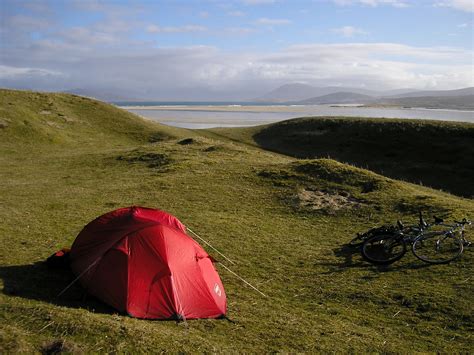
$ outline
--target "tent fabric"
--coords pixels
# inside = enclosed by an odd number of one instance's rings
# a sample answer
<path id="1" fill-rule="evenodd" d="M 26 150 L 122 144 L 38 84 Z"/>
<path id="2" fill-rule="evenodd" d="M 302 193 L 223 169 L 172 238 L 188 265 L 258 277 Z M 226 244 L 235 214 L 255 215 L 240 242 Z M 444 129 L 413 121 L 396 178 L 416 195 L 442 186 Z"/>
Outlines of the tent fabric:
<path id="1" fill-rule="evenodd" d="M 222 283 L 210 257 L 198 243 L 186 234 L 186 227 L 175 217 L 163 211 L 140 207 L 128 207 L 109 212 L 99 217 L 83 228 L 72 245 L 70 256 L 71 268 L 88 292 L 120 311 L 137 318 L 156 319 L 177 319 L 216 318 L 226 315 L 226 295 Z"/>
<path id="2" fill-rule="evenodd" d="M 70 269 L 69 260 L 70 248 L 63 248 L 55 253 L 46 259 L 46 264 L 49 268 L 56 269 Z"/>

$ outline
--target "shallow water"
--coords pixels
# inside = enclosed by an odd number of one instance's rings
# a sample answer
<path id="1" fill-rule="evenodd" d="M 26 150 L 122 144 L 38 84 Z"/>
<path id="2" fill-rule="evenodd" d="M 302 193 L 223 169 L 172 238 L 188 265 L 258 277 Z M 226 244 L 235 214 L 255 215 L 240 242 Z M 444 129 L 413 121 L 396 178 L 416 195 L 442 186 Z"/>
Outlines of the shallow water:
<path id="1" fill-rule="evenodd" d="M 320 116 L 376 117 L 387 118 L 416 119 L 425 119 L 468 122 L 474 123 L 474 111 L 442 110 L 427 109 L 391 108 L 345 107 L 337 107 L 325 105 L 299 107 L 291 112 L 291 106 L 285 106 L 285 112 L 265 112 L 267 108 L 275 111 L 275 106 L 262 106 L 258 109 L 246 109 L 244 105 L 239 111 L 227 111 L 218 107 L 207 110 L 195 109 L 191 106 L 186 106 L 184 110 L 170 110 L 165 107 L 154 109 L 127 109 L 131 112 L 167 125 L 184 128 L 199 129 L 217 127 L 239 127 L 252 126 L 271 123 L 297 117 Z"/>

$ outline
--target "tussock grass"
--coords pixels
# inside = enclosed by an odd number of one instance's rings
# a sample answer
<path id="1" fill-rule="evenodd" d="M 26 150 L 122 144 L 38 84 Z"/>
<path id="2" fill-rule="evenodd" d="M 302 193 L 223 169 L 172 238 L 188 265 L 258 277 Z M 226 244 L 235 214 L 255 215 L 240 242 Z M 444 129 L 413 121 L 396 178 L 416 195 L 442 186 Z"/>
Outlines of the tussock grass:
<path id="1" fill-rule="evenodd" d="M 301 160 L 269 152 L 214 133 L 170 128 L 145 121 L 108 105 L 73 96 L 1 91 L 0 117 L 8 119 L 8 126 L 0 129 L 0 219 L 0 241 L 4 252 L 0 254 L 0 352 L 38 352 L 59 349 L 81 352 L 232 352 L 348 352 L 469 352 L 472 344 L 472 252 L 468 250 L 459 261 L 448 265 L 426 266 L 410 255 L 390 267 L 380 268 L 369 265 L 343 246 L 357 233 L 380 223 L 394 222 L 398 218 L 412 223 L 419 207 L 430 213 L 441 212 L 455 219 L 473 215 L 474 207 L 472 200 L 392 179 L 328 159 Z M 270 296 L 263 298 L 217 266 L 228 294 L 230 323 L 224 320 L 199 320 L 183 323 L 137 320 L 121 314 L 84 294 L 77 284 L 58 299 L 57 294 L 73 279 L 70 274 L 49 271 L 41 262 L 59 248 L 70 245 L 84 225 L 102 213 L 132 204 L 160 208 L 173 214 L 238 263 L 233 269 Z M 349 196 L 361 201 L 362 208 L 350 208 L 333 211 L 295 208 L 291 198 L 303 188 Z M 60 123 L 61 129 L 46 123 L 56 111 L 77 121 Z M 149 165 L 163 157 L 170 163 L 163 170 Z M 191 144 L 178 144 L 189 137 L 193 139 Z M 40 114 L 47 109 L 51 114 Z"/>

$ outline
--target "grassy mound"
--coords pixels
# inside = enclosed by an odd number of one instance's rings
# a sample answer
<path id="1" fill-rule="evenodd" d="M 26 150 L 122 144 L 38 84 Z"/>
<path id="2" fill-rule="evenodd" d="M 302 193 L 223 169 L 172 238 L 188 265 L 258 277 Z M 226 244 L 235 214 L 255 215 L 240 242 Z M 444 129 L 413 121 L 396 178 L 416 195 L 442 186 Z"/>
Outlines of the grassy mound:
<path id="1" fill-rule="evenodd" d="M 172 136 L 172 129 L 159 126 L 118 108 L 96 100 L 67 94 L 51 94 L 0 89 L 0 136 L 3 142 L 1 146 L 9 151 L 21 149 L 39 149 L 58 148 L 65 145 L 80 147 L 99 147 L 112 144 L 119 145 L 142 142 L 154 142 L 166 139 Z"/>
<path id="2" fill-rule="evenodd" d="M 424 187 L 395 180 L 328 159 L 300 160 L 266 151 L 206 132 L 167 128 L 149 123 L 107 105 L 72 96 L 41 94 L 35 107 L 43 108 L 49 101 L 56 102 L 57 112 L 66 112 L 67 107 L 77 107 L 76 120 L 89 123 L 75 129 L 49 127 L 30 101 L 34 93 L 6 92 L 16 97 L 16 106 L 2 96 L 2 117 L 7 118 L 9 125 L 1 130 L 0 149 L 10 153 L 1 155 L 0 174 L 0 242 L 5 252 L 0 254 L 0 352 L 74 351 L 79 352 L 272 352 L 412 352 L 469 352 L 472 344 L 469 334 L 472 327 L 472 252 L 466 251 L 461 259 L 451 264 L 429 267 L 409 255 L 390 267 L 380 268 L 369 265 L 344 247 L 356 232 L 400 218 L 409 223 L 419 208 L 457 218 L 474 215 L 474 202 Z M 84 225 L 102 213 L 131 204 L 159 208 L 173 214 L 238 263 L 232 268 L 270 297 L 264 299 L 216 264 L 228 294 L 228 315 L 235 323 L 222 320 L 199 320 L 182 323 L 139 320 L 120 314 L 86 295 L 76 283 L 61 296 L 57 296 L 73 279 L 72 274 L 51 272 L 41 262 L 59 248 L 70 245 Z M 24 116 L 35 128 L 22 131 L 14 121 Z M 152 134 L 165 135 L 169 138 L 148 142 Z M 111 113 L 96 116 L 95 111 Z M 114 128 L 116 116 L 121 124 Z"/>
<path id="3" fill-rule="evenodd" d="M 300 118 L 281 122 L 257 128 L 248 128 L 237 130 L 214 130 L 218 133 L 258 145 L 262 148 L 300 158 L 331 158 L 371 170 L 396 179 L 400 179 L 444 190 L 465 197 L 474 196 L 474 186 L 471 182 L 474 175 L 474 160 L 469 158 L 474 155 L 474 124 L 436 121 L 357 118 Z"/>

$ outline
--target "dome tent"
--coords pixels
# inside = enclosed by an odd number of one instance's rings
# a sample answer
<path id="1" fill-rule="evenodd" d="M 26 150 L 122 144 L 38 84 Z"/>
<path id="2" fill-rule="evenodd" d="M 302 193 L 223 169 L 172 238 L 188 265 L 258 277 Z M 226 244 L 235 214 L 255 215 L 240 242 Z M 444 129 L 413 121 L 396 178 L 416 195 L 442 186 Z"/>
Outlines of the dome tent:
<path id="1" fill-rule="evenodd" d="M 79 234 L 71 247 L 70 260 L 72 270 L 89 293 L 120 311 L 137 318 L 156 319 L 179 319 L 216 318 L 226 315 L 226 297 L 224 288 L 211 258 L 198 243 L 186 234 L 186 228 L 177 218 L 163 211 L 139 207 L 127 207 L 104 214 L 88 224 Z"/>

